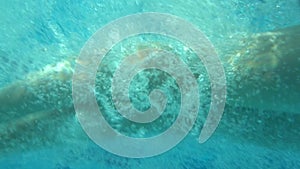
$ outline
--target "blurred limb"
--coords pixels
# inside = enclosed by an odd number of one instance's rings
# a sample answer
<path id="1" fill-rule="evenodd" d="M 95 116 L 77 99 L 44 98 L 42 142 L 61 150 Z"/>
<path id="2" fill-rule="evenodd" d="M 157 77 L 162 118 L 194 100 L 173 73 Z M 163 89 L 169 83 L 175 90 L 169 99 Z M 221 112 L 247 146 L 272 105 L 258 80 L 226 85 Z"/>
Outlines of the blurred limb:
<path id="1" fill-rule="evenodd" d="M 228 73 L 232 73 L 233 76 L 228 77 L 229 101 L 230 105 L 234 105 L 234 101 L 238 105 L 248 107 L 257 108 L 265 110 L 282 111 L 293 113 L 299 113 L 300 107 L 299 101 L 300 99 L 300 32 L 300 26 L 295 26 L 293 27 L 287 28 L 271 32 L 261 33 L 253 35 L 245 39 L 240 40 L 238 47 L 233 50 L 227 58 L 230 66 L 226 67 Z"/>
<path id="2" fill-rule="evenodd" d="M 246 39 L 242 39 L 238 44 L 234 44 L 231 51 L 223 61 L 229 63 L 226 67 L 228 95 L 227 98 L 227 107 L 220 125 L 217 131 L 226 136 L 240 140 L 277 148 L 282 147 L 300 148 L 298 144 L 300 123 L 299 114 L 300 107 L 299 100 L 300 87 L 299 80 L 299 55 L 300 51 L 299 47 L 300 41 L 299 32 L 300 28 L 298 26 L 272 32 L 262 33 L 253 35 Z M 82 131 L 78 123 L 75 118 L 75 113 L 72 102 L 72 88 L 71 83 L 75 59 L 69 59 L 56 64 L 47 66 L 39 72 L 33 73 L 29 75 L 24 80 L 8 85 L 0 90 L 0 116 L 1 120 L 0 131 L 0 152 L 12 152 L 29 150 L 44 146 L 55 146 L 55 143 L 64 143 L 64 138 L 75 139 L 86 139 L 87 137 Z M 74 128 L 79 132 L 68 132 Z M 148 47 L 144 46 L 140 48 L 144 50 Z M 139 58 L 143 59 L 143 55 Z"/>
<path id="3" fill-rule="evenodd" d="M 249 37 L 241 39 L 233 49 L 226 57 L 225 62 L 229 62 L 229 66 L 225 67 L 227 76 L 227 106 L 218 130 L 223 133 L 231 133 L 227 136 L 246 142 L 250 142 L 260 144 L 277 149 L 279 148 L 297 150 L 299 151 L 300 129 L 300 68 L 300 25 L 271 32 L 255 34 Z"/>
<path id="4" fill-rule="evenodd" d="M 73 70 L 72 61 L 65 60 L 54 65 L 49 65 L 39 72 L 31 73 L 21 81 L 18 81 L 5 87 L 0 90 L 0 153 L 11 153 L 19 151 L 25 151 L 39 148 L 45 146 L 52 146 L 59 142 L 61 144 L 73 139 L 85 138 L 84 135 L 76 121 L 75 116 L 75 112 L 72 104 L 71 85 L 71 81 Z M 76 132 L 70 132 L 76 128 Z"/>
<path id="5" fill-rule="evenodd" d="M 0 109 L 1 113 L 1 117 L 4 121 L 24 115 L 28 113 L 28 111 L 32 112 L 45 110 L 50 109 L 54 107 L 59 108 L 64 107 L 67 105 L 71 107 L 71 101 L 69 104 L 62 104 L 68 97 L 70 102 L 71 100 L 71 79 L 73 71 L 70 61 L 64 61 L 53 65 L 48 65 L 42 70 L 38 72 L 29 74 L 24 80 L 15 82 L 5 87 L 0 90 L 0 101 L 1 105 Z"/>

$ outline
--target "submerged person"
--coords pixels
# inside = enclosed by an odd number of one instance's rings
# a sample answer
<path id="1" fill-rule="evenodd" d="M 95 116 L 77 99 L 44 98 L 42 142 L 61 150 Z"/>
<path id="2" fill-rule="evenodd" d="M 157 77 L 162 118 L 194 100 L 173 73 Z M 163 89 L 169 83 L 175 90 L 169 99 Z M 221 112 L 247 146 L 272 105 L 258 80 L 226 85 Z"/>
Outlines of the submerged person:
<path id="1" fill-rule="evenodd" d="M 241 44 L 234 46 L 230 53 L 225 55 L 222 61 L 229 63 L 225 68 L 226 72 L 234 74 L 227 79 L 228 95 L 224 115 L 217 132 L 237 140 L 249 142 L 275 148 L 287 148 L 299 150 L 300 130 L 300 111 L 299 103 L 300 97 L 299 56 L 300 50 L 299 46 L 300 42 L 300 27 L 296 26 L 280 30 L 253 35 L 246 39 L 240 40 Z M 0 153 L 6 153 L 37 148 L 41 146 L 55 146 L 55 143 L 63 144 L 62 135 L 68 135 L 68 139 L 87 139 L 87 137 L 81 129 L 79 124 L 76 120 L 75 112 L 72 101 L 72 77 L 76 61 L 75 57 L 56 64 L 47 66 L 39 72 L 33 73 L 27 76 L 24 80 L 13 83 L 1 89 L 0 90 L 0 116 L 2 121 L 0 124 Z M 149 48 L 166 48 L 167 47 L 156 44 Z M 119 123 L 118 128 L 123 128 L 127 123 Z M 72 128 L 76 128 L 78 132 L 66 132 Z M 140 59 L 142 60 L 145 56 L 141 54 Z M 145 46 L 142 49 L 143 51 L 149 47 Z"/>

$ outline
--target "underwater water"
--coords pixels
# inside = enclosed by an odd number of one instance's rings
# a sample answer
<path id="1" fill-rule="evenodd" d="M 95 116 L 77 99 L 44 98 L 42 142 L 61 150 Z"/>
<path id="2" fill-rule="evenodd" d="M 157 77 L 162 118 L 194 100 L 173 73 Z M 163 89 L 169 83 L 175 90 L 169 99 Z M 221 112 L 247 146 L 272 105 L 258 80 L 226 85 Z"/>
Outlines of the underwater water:
<path id="1" fill-rule="evenodd" d="M 222 2 L 215 0 L 191 1 L 168 0 L 164 1 L 155 0 L 151 1 L 134 0 L 122 1 L 8 1 L 1 0 L 0 8 L 0 88 L 0 168 L 55 168 L 60 169 L 93 168 L 286 168 L 300 168 L 300 46 L 300 1 L 296 0 L 230 0 Z M 94 33 L 107 24 L 121 17 L 142 12 L 155 12 L 175 15 L 193 24 L 204 33 L 215 49 L 225 70 L 227 94 L 223 116 L 217 129 L 207 141 L 200 144 L 198 138 L 210 108 L 211 90 L 209 75 L 204 65 L 192 49 L 175 39 L 146 34 L 130 37 L 115 45 L 106 55 L 97 69 L 94 92 L 98 105 L 108 123 L 117 131 L 131 137 L 141 138 L 154 136 L 164 131 L 171 126 L 178 115 L 181 101 L 180 87 L 169 73 L 151 69 L 140 72 L 133 78 L 129 86 L 129 97 L 134 107 L 142 111 L 146 110 L 151 106 L 148 96 L 152 90 L 158 88 L 165 93 L 168 99 L 162 116 L 148 125 L 132 122 L 119 115 L 111 95 L 113 75 L 122 59 L 136 52 L 149 49 L 162 49 L 173 53 L 186 63 L 195 77 L 199 88 L 200 105 L 197 119 L 188 135 L 172 149 L 157 156 L 145 158 L 130 158 L 118 156 L 100 147 L 88 137 L 80 124 L 74 108 L 72 94 L 72 79 L 75 65 L 84 60 L 76 60 L 85 44 Z M 138 60 L 130 60 L 133 64 Z M 140 57 L 144 58 L 143 52 Z"/>

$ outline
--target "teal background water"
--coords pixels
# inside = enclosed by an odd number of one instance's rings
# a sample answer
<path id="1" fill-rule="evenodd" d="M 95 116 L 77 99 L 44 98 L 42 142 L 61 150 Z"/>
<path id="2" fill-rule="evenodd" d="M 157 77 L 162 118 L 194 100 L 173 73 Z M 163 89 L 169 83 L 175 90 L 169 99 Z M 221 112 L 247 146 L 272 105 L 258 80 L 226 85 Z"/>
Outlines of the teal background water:
<path id="1" fill-rule="evenodd" d="M 113 20 L 123 16 L 140 12 L 158 12 L 169 13 L 183 18 L 191 22 L 204 32 L 209 39 L 220 52 L 220 57 L 234 38 L 300 24 L 300 2 L 296 0 L 281 1 L 277 0 L 242 0 L 219 1 L 215 0 L 192 1 L 188 0 L 184 1 L 138 1 L 54 1 L 2 1 L 0 3 L 0 32 L 0 86 L 4 86 L 18 80 L 22 80 L 28 73 L 37 71 L 49 64 L 55 63 L 67 58 L 78 55 L 83 45 L 93 33 L 106 24 Z M 247 142 L 240 142 L 217 133 L 206 143 L 201 145 L 197 141 L 197 136 L 191 134 L 173 149 L 161 155 L 145 159 L 129 159 L 116 156 L 100 148 L 87 138 L 79 139 L 70 139 L 65 135 L 60 136 L 63 143 L 52 147 L 47 147 L 27 152 L 12 153 L 4 157 L 0 157 L 0 168 L 60 168 L 64 169 L 73 168 L 300 168 L 300 155 L 299 151 L 280 149 L 274 149 Z M 70 118 L 65 121 L 66 130 L 62 132 L 82 132 L 78 123 L 74 123 L 74 118 Z M 44 132 L 51 132 L 50 129 Z"/>
<path id="2" fill-rule="evenodd" d="M 135 1 L 101 1 L 97 2 L 91 1 L 87 1 L 83 2 L 79 1 L 40 1 L 36 2 L 32 1 L 1 1 L 1 21 L 0 47 L 2 55 L 8 55 L 0 62 L 8 64 L 1 66 L 1 82 L 0 86 L 21 78 L 30 71 L 39 69 L 50 63 L 54 63 L 72 55 L 77 55 L 84 44 L 93 33 L 106 24 L 113 20 L 123 16 L 139 12 L 161 12 L 173 14 L 183 18 L 199 27 L 209 38 L 216 47 L 235 34 L 249 32 L 261 32 L 298 24 L 300 21 L 299 1 L 295 0 L 282 1 L 278 0 L 265 1 L 261 0 L 250 1 L 246 0 L 241 1 L 233 0 L 226 2 L 220 2 L 216 0 L 192 1 L 141 1 L 137 0 Z"/>

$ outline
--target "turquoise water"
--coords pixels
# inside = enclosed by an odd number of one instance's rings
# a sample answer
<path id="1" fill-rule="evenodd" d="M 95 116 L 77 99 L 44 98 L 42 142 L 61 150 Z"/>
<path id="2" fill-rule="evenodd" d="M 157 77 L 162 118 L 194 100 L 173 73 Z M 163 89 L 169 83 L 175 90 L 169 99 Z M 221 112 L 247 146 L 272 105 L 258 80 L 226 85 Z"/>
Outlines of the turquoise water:
<path id="1" fill-rule="evenodd" d="M 273 62 L 261 60 L 251 62 L 251 68 L 244 72 L 250 76 L 240 75 L 235 65 L 243 66 L 244 62 L 237 60 L 232 63 L 228 62 L 228 56 L 241 48 L 263 46 L 260 51 L 251 55 L 266 56 L 261 54 L 268 50 L 269 38 L 263 39 L 255 46 L 256 40 L 250 40 L 261 33 L 284 29 L 300 24 L 300 2 L 296 0 L 281 1 L 277 0 L 266 1 L 262 0 L 249 1 L 233 0 L 222 2 L 216 0 L 192 1 L 136 1 L 84 1 L 38 1 L 16 1 L 0 1 L 0 31 L 0 85 L 1 89 L 0 118 L 0 168 L 60 168 L 64 169 L 79 168 L 300 168 L 300 157 L 299 104 L 299 57 L 286 55 L 290 58 L 297 58 L 295 63 L 281 69 L 274 81 L 268 82 L 268 70 L 265 76 L 257 75 L 251 71 L 266 67 Z M 95 144 L 83 131 L 75 115 L 72 103 L 71 81 L 57 78 L 60 74 L 51 76 L 35 73 L 64 60 L 70 61 L 73 68 L 75 59 L 90 36 L 103 26 L 120 17 L 140 12 L 157 12 L 173 14 L 192 23 L 204 33 L 215 47 L 225 69 L 228 85 L 228 99 L 222 120 L 217 130 L 209 140 L 203 144 L 199 144 L 198 137 L 209 108 L 210 97 L 209 79 L 201 61 L 193 62 L 185 60 L 198 79 L 201 103 L 200 114 L 194 127 L 186 138 L 170 151 L 154 157 L 138 159 L 125 158 L 109 153 Z M 148 71 L 139 73 L 132 82 L 130 96 L 134 106 L 142 110 L 149 108 L 149 101 L 145 96 L 154 88 L 159 87 L 168 94 L 169 100 L 161 122 L 157 121 L 146 127 L 135 124 L 131 129 L 123 126 L 131 126 L 130 122 L 120 118 L 113 106 L 110 95 L 111 76 L 99 74 L 95 91 L 98 103 L 106 114 L 106 118 L 119 132 L 135 137 L 148 137 L 165 130 L 170 126 L 177 115 L 180 99 L 179 91 L 173 78 L 158 71 Z M 194 57 L 194 52 L 184 50 L 184 45 L 167 38 L 143 35 L 135 37 L 115 46 L 108 54 L 99 67 L 99 72 L 105 72 L 109 75 L 115 70 L 117 59 L 139 48 L 139 44 L 146 46 L 152 43 L 156 43 L 163 48 L 173 46 L 170 50 L 183 58 Z M 252 90 L 232 90 L 243 88 L 243 82 L 247 81 L 246 85 L 252 85 L 256 78 L 262 79 L 257 85 L 262 90 L 252 97 L 265 98 L 263 103 L 246 103 L 242 101 Z M 288 38 L 283 38 L 283 42 L 273 51 L 299 51 L 297 38 L 299 35 L 296 30 L 295 40 L 290 43 Z M 152 80 L 159 75 L 165 80 L 156 84 L 148 83 L 148 76 Z M 267 91 L 278 91 L 269 95 Z M 272 97 L 281 99 L 273 101 Z M 270 56 L 278 54 L 274 52 Z M 277 76 L 280 82 L 276 81 Z"/>

